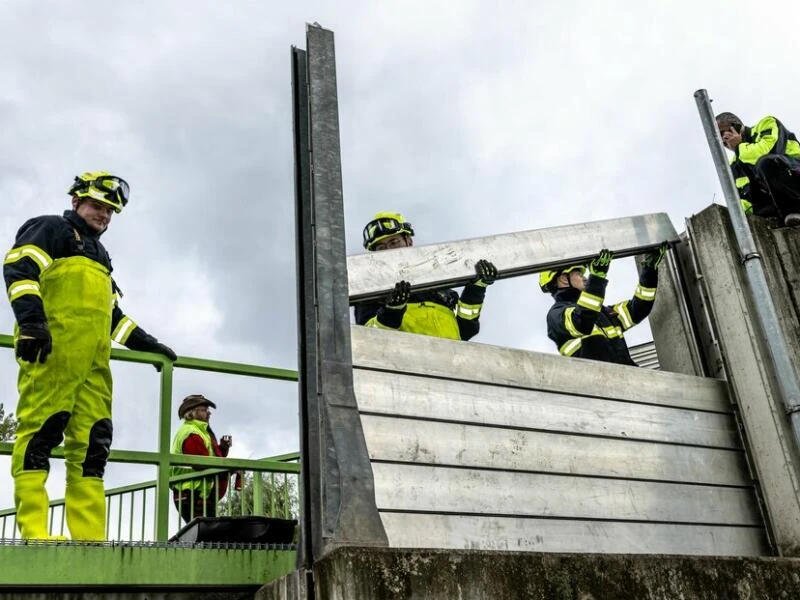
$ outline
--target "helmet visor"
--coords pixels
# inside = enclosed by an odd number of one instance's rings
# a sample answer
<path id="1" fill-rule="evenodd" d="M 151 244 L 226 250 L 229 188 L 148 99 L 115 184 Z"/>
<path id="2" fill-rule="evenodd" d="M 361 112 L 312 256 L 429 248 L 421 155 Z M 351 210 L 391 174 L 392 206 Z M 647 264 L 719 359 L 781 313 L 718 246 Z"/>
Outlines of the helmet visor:
<path id="1" fill-rule="evenodd" d="M 129 198 L 129 186 L 126 181 L 118 177 L 109 175 L 110 176 L 102 176 L 90 182 L 90 185 L 105 193 L 109 201 L 122 207 L 127 205 Z"/>
<path id="2" fill-rule="evenodd" d="M 392 218 L 381 218 L 369 222 L 365 227 L 363 231 L 363 246 L 368 249 L 381 239 L 401 233 L 413 235 L 413 230 L 410 223 L 402 222 Z"/>

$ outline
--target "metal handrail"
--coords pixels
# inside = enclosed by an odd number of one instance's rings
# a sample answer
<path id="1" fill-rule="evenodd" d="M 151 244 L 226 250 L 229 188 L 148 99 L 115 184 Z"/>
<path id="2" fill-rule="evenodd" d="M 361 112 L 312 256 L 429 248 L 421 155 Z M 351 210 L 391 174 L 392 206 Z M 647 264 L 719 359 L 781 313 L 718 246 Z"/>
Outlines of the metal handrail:
<path id="1" fill-rule="evenodd" d="M 276 473 L 273 468 L 276 462 L 283 462 L 291 464 L 299 459 L 299 452 L 275 457 L 268 457 L 264 459 L 248 460 L 248 463 L 261 463 L 260 465 L 250 464 L 253 471 Z M 157 480 L 149 480 L 105 490 L 105 496 L 111 496 L 140 491 L 156 487 Z M 169 482 L 174 483 L 187 480 L 202 478 L 229 472 L 231 468 L 211 468 L 204 470 L 170 477 Z M 0 518 L 16 514 L 16 508 L 0 509 Z M 64 498 L 49 501 L 49 507 L 57 507 L 64 503 Z M 283 471 L 284 474 L 299 474 L 299 464 L 294 470 Z M 10 443 L 1 443 L 5 447 L 14 445 Z M 0 454 L 7 454 L 4 452 L 0 452 Z"/>
<path id="2" fill-rule="evenodd" d="M 154 452 L 145 451 L 111 450 L 109 462 L 148 464 L 157 465 L 155 537 L 158 542 L 168 540 L 170 493 L 170 468 L 174 466 L 208 467 L 225 471 L 232 469 L 291 474 L 299 473 L 299 464 L 288 462 L 295 455 L 288 455 L 262 460 L 181 455 L 171 453 L 172 384 L 173 368 L 180 368 L 287 381 L 298 381 L 297 371 L 247 364 L 180 356 L 174 363 L 161 354 L 113 348 L 110 356 L 114 360 L 154 365 L 160 374 L 159 425 L 158 450 Z M 13 348 L 13 336 L 0 333 L 0 347 Z M 0 441 L 0 455 L 10 455 L 14 444 Z M 63 458 L 63 449 L 59 447 L 53 450 L 52 457 Z M 190 478 L 200 474 L 191 473 Z M 1 516 L 8 511 L 0 511 Z"/>
<path id="3" fill-rule="evenodd" d="M 296 514 L 291 510 L 292 500 L 289 495 L 289 475 L 296 475 L 300 465 L 294 464 L 299 458 L 299 453 L 286 455 L 266 458 L 260 461 L 261 465 L 251 469 L 253 473 L 269 472 L 271 477 L 270 485 L 273 492 L 269 497 L 270 503 L 269 509 L 266 513 L 263 508 L 263 491 L 260 485 L 253 485 L 252 507 L 245 504 L 244 495 L 240 494 L 238 514 L 265 515 L 287 519 L 296 518 Z M 139 541 L 147 541 L 145 535 L 147 516 L 147 492 L 157 487 L 157 480 L 151 480 L 105 490 L 107 505 L 107 536 L 110 537 L 112 507 L 116 499 L 117 532 L 116 541 L 123 540 L 122 534 L 123 498 L 128 497 L 128 536 L 124 541 L 134 541 L 134 507 L 137 497 L 140 497 L 141 512 Z M 50 534 L 64 535 L 64 497 L 49 501 L 49 511 Z M 222 474 L 231 474 L 231 468 L 213 468 L 170 477 L 170 484 Z M 16 508 L 0 509 L 0 538 L 5 538 L 9 518 L 16 516 Z M 275 485 L 275 463 L 287 463 L 296 467 L 292 472 L 277 473 L 283 476 L 282 484 Z M 231 500 L 220 501 L 222 508 L 226 509 L 228 515 L 233 514 L 234 506 Z M 283 510 L 277 510 L 274 490 L 280 490 Z M 61 524 L 54 526 L 54 521 L 58 515 Z M 16 531 L 12 528 L 12 540 L 16 539 Z"/>

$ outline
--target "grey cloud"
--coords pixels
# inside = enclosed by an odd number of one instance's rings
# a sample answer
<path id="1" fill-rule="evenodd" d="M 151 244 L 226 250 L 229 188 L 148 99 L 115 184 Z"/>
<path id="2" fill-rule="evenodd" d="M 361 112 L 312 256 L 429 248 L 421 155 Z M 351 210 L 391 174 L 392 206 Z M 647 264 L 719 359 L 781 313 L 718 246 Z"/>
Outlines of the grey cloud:
<path id="1" fill-rule="evenodd" d="M 132 183 L 132 201 L 104 236 L 124 292 L 123 306 L 141 325 L 184 354 L 292 368 L 296 365 L 294 238 L 289 46 L 305 46 L 304 23 L 318 21 L 336 34 L 347 244 L 349 253 L 361 252 L 361 228 L 376 210 L 401 210 L 415 225 L 419 244 L 665 210 L 679 230 L 684 217 L 708 205 L 718 188 L 691 96 L 695 88 L 708 87 L 720 108 L 737 111 L 750 122 L 771 111 L 800 130 L 792 44 L 799 7 L 784 4 L 767 37 L 752 32 L 765 7 L 717 0 L 691 8 L 652 3 L 599 5 L 571 2 L 532 7 L 527 3 L 509 3 L 500 10 L 476 1 L 453 5 L 412 2 L 401 5 L 348 2 L 303 4 L 187 2 L 3 2 L 0 7 L 0 186 L 4 206 L 0 229 L 7 245 L 25 218 L 67 208 L 66 188 L 76 172 L 99 167 L 117 171 Z M 256 454 L 297 449 L 295 387 L 187 375 L 176 380 L 175 396 L 199 390 L 225 400 L 215 416 L 217 433 L 230 432 Z M 553 352 L 543 330 L 548 301 L 531 278 L 500 282 L 489 290 L 479 342 Z M 155 373 L 119 368 L 115 405 L 118 447 L 144 447 L 138 431 L 155 427 Z M 635 273 L 631 263 L 614 264 L 610 298 L 625 297 L 634 287 Z M 7 399 L 14 397 L 13 360 L 3 371 Z M 0 327 L 9 332 L 13 323 L 9 310 L 0 311 Z"/>

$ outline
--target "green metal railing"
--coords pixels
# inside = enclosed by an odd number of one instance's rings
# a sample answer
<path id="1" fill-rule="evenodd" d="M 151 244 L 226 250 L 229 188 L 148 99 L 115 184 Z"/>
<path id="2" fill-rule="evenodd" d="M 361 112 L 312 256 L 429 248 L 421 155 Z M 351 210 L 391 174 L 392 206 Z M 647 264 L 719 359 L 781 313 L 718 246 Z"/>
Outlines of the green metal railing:
<path id="1" fill-rule="evenodd" d="M 299 452 L 261 459 L 266 468 L 262 471 L 251 471 L 245 491 L 250 490 L 250 495 L 233 489 L 231 470 L 218 468 L 199 471 L 170 478 L 170 484 L 192 479 L 204 479 L 210 476 L 228 476 L 228 495 L 218 503 L 218 515 L 251 515 L 276 517 L 286 519 L 296 519 L 298 515 L 297 474 L 287 472 L 277 473 L 268 468 L 275 462 L 296 463 L 299 459 Z M 149 541 L 147 534 L 148 510 L 148 497 L 157 494 L 157 479 L 106 490 L 106 536 L 108 540 L 125 541 Z M 64 498 L 49 501 L 49 534 L 54 535 L 65 535 Z M 0 510 L 0 539 L 16 540 L 15 508 Z M 128 521 L 126 529 L 123 522 L 126 515 Z M 265 470 L 269 479 L 263 480 Z M 265 494 L 265 487 L 271 492 Z"/>
<path id="2" fill-rule="evenodd" d="M 154 452 L 146 451 L 112 450 L 108 462 L 145 464 L 156 465 L 158 478 L 154 481 L 155 493 L 155 537 L 157 541 L 167 541 L 169 534 L 169 514 L 171 501 L 170 480 L 170 466 L 204 467 L 222 472 L 235 470 L 259 473 L 298 474 L 301 466 L 296 462 L 288 462 L 295 459 L 297 455 L 290 455 L 261 460 L 251 459 L 180 455 L 170 453 L 173 379 L 173 369 L 178 368 L 287 381 L 297 381 L 297 371 L 229 362 L 186 357 L 180 357 L 173 363 L 160 354 L 117 349 L 111 351 L 112 360 L 154 365 L 160 373 L 160 385 L 158 450 Z M 0 347 L 13 348 L 13 336 L 0 334 Z M 0 455 L 10 455 L 14 444 L 0 441 Z M 150 485 L 153 481 L 108 491 L 123 494 L 131 492 L 133 487 Z M 63 451 L 60 446 L 51 453 L 54 458 L 63 458 Z M 183 476 L 189 478 L 208 474 L 203 471 Z M 51 509 L 51 522 L 56 513 Z M 13 509 L 1 513 L 13 514 Z"/>

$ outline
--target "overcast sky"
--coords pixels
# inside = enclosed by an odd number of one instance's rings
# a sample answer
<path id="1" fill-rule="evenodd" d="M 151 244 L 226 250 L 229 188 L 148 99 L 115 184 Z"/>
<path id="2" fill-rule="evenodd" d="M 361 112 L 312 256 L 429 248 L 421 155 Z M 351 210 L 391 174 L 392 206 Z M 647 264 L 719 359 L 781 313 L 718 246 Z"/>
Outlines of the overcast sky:
<path id="1" fill-rule="evenodd" d="M 135 2 L 0 0 L 0 247 L 9 248 L 20 225 L 30 216 L 59 213 L 69 206 L 65 192 L 79 171 L 107 169 L 131 182 L 131 202 L 102 238 L 111 253 L 125 313 L 180 354 L 295 369 L 296 339 L 290 45 L 305 47 L 305 23 L 316 22 L 335 32 L 348 253 L 361 252 L 361 228 L 377 210 L 401 211 L 415 226 L 417 245 L 651 212 L 667 212 L 679 232 L 687 218 L 721 197 L 692 94 L 707 87 L 716 111 L 733 110 L 749 125 L 769 113 L 800 130 L 796 46 L 798 3 L 707 0 L 703 2 L 504 2 L 348 2 L 141 1 Z M 234 437 L 233 456 L 256 457 L 297 450 L 295 385 L 177 371 L 174 405 L 187 393 L 204 393 L 219 404 L 211 426 Z M 553 353 L 543 322 L 550 301 L 530 277 L 496 283 L 488 292 L 478 341 Z M 155 450 L 158 379 L 152 367 L 115 364 L 115 449 Z M 629 297 L 636 282 L 631 258 L 612 265 L 608 300 Z M 15 365 L 8 351 L 0 353 L 0 399 L 9 411 L 16 408 Z M 152 470 L 112 464 L 106 475 L 109 487 L 155 476 Z M 0 311 L 0 332 L 12 332 L 13 317 L 9 306 Z M 631 345 L 651 339 L 644 325 L 628 335 Z M 0 483 L 0 508 L 10 504 L 9 486 Z M 50 492 L 58 496 L 64 486 L 53 480 Z M 2 457 L 0 474 L 8 472 L 8 458 Z"/>

